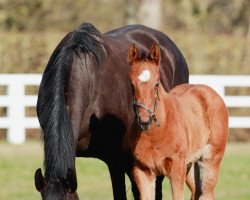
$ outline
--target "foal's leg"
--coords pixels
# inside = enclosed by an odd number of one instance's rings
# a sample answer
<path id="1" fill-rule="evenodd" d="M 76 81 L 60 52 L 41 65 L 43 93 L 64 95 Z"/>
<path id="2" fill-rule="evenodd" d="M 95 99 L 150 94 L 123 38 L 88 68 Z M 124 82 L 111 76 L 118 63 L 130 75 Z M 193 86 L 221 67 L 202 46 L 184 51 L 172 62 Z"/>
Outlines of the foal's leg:
<path id="1" fill-rule="evenodd" d="M 164 177 L 165 176 L 158 176 L 157 178 L 156 176 L 155 189 L 155 200 L 162 200 L 162 184 Z M 131 174 L 127 174 L 131 182 L 132 190 L 134 198 L 134 200 L 139 200 L 140 198 L 140 196 L 138 188 L 135 182 L 133 176 L 132 178 Z"/>
<path id="2" fill-rule="evenodd" d="M 186 174 L 186 169 L 185 160 L 176 160 L 178 161 L 173 161 L 171 167 L 170 177 L 170 181 L 172 192 L 173 198 L 171 199 L 176 200 L 184 200 L 184 186 Z"/>
<path id="3" fill-rule="evenodd" d="M 154 200 L 155 198 L 155 185 L 156 177 L 153 173 L 148 170 L 142 170 L 140 167 L 136 166 L 133 169 L 133 176 L 140 193 L 140 200 Z"/>
<path id="4" fill-rule="evenodd" d="M 202 193 L 200 198 L 198 199 L 203 200 L 214 200 L 214 189 L 217 182 L 220 164 L 221 161 L 224 153 L 224 149 L 221 149 L 209 144 L 205 146 L 205 148 L 202 156 L 198 163 L 200 169 L 201 181 L 201 189 Z"/>

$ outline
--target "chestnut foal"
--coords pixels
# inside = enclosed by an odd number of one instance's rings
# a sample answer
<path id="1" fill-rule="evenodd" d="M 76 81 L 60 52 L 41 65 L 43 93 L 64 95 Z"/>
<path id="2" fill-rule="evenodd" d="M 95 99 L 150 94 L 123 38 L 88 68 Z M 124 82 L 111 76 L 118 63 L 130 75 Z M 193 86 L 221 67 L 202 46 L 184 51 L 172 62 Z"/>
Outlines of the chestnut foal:
<path id="1" fill-rule="evenodd" d="M 125 142 L 132 154 L 134 159 L 133 176 L 140 192 L 140 199 L 145 200 L 151 200 L 155 199 L 155 184 L 156 176 L 164 175 L 169 178 L 172 190 L 172 196 L 174 200 L 180 200 L 184 199 L 184 186 L 185 180 L 192 193 L 192 200 L 199 199 L 214 200 L 214 190 L 218 177 L 219 168 L 225 149 L 228 137 L 228 111 L 222 99 L 214 90 L 207 86 L 201 85 L 184 84 L 177 86 L 168 93 L 165 91 L 160 82 L 159 66 L 161 57 L 160 47 L 154 44 L 145 58 L 141 58 L 138 48 L 134 44 L 129 47 L 128 60 L 131 67 L 130 76 L 133 93 L 133 103 L 137 117 L 138 125 L 136 121 L 134 131 L 128 134 Z"/>

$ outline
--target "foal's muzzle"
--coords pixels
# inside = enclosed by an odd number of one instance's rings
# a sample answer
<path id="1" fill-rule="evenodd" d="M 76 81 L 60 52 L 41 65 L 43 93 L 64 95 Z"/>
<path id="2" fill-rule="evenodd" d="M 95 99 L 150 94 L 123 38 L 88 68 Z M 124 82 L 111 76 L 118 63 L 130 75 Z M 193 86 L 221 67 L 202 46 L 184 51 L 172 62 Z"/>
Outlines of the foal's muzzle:
<path id="1" fill-rule="evenodd" d="M 143 130 L 148 130 L 150 127 L 152 123 L 152 119 L 149 115 L 148 117 L 148 120 L 146 121 L 142 120 L 142 119 L 139 115 L 138 117 L 138 122 L 140 126 L 142 129 Z"/>
<path id="2" fill-rule="evenodd" d="M 155 113 L 154 114 L 156 107 L 156 101 L 155 99 L 154 109 L 153 111 L 151 110 L 146 106 L 145 105 L 138 102 L 134 100 L 133 103 L 134 108 L 137 118 L 138 122 L 140 126 L 143 130 L 147 130 L 149 129 L 151 124 L 153 120 L 159 128 L 160 126 L 160 125 L 156 118 Z M 141 108 L 142 108 L 146 110 L 149 114 L 148 116 L 148 120 L 146 121 L 147 120 L 143 120 L 141 119 L 138 109 Z"/>

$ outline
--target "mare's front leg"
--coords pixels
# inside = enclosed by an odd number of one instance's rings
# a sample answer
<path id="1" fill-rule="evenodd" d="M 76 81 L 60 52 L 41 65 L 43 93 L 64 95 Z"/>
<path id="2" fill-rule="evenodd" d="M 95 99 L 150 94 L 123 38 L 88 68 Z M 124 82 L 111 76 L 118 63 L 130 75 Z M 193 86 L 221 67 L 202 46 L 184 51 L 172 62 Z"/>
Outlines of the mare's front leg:
<path id="1" fill-rule="evenodd" d="M 172 161 L 167 165 L 168 171 L 169 169 L 171 170 L 169 175 L 172 192 L 173 200 L 184 200 L 184 187 L 186 172 L 186 168 L 185 159 L 179 160 L 180 159 Z M 170 165 L 172 166 L 169 166 Z"/>
<path id="2" fill-rule="evenodd" d="M 133 171 L 132 171 L 134 179 L 139 190 L 140 196 L 140 200 L 154 200 L 155 198 L 155 186 L 156 176 L 148 169 L 142 169 L 142 168 L 138 166 L 134 166 Z"/>
<path id="3" fill-rule="evenodd" d="M 113 192 L 114 200 L 126 200 L 126 193 L 125 176 L 125 172 L 123 167 L 121 163 L 114 162 L 110 162 L 108 163 L 107 163 L 109 170 L 111 178 Z"/>

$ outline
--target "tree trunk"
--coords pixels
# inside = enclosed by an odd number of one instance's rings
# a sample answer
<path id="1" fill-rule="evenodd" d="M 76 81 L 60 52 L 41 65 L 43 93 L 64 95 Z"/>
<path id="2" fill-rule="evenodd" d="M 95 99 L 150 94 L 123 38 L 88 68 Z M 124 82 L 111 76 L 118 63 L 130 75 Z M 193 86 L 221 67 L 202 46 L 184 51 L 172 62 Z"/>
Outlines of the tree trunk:
<path id="1" fill-rule="evenodd" d="M 139 23 L 156 29 L 160 29 L 162 21 L 162 0 L 139 0 L 138 8 L 137 17 Z"/>
<path id="2" fill-rule="evenodd" d="M 125 12 L 125 17 L 128 25 L 129 24 L 134 24 L 138 23 L 136 15 L 137 5 L 137 1 L 133 0 L 125 0 L 126 9 Z"/>
<path id="3" fill-rule="evenodd" d="M 127 24 L 133 24 L 137 23 L 145 25 L 156 29 L 160 29 L 162 21 L 162 0 L 125 0 L 126 6 L 126 12 L 125 16 L 126 18 Z"/>
<path id="4" fill-rule="evenodd" d="M 250 62 L 250 15 L 248 15 L 247 20 L 246 36 L 246 40 L 245 47 L 243 51 L 243 66 L 245 69 L 249 68 Z M 250 5 L 249 1 L 246 1 L 245 6 L 246 4 L 247 13 L 250 13 L 247 11 L 250 11 L 249 7 Z"/>

